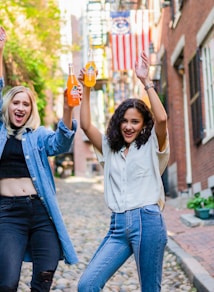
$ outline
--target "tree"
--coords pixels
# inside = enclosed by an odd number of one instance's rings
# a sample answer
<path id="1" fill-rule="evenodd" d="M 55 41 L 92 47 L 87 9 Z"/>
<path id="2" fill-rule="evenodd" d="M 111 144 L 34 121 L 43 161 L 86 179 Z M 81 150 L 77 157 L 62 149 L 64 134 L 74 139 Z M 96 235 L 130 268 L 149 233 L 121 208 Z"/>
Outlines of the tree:
<path id="1" fill-rule="evenodd" d="M 6 29 L 8 38 L 5 48 L 4 61 L 7 88 L 20 84 L 27 86 L 33 89 L 37 93 L 38 106 L 42 122 L 44 122 L 45 108 L 47 102 L 46 91 L 47 89 L 51 91 L 53 96 L 57 96 L 59 88 L 63 86 L 63 77 L 59 65 L 59 59 L 61 50 L 60 35 L 60 12 L 55 0 L 5 0 L 0 2 L 0 25 Z"/>

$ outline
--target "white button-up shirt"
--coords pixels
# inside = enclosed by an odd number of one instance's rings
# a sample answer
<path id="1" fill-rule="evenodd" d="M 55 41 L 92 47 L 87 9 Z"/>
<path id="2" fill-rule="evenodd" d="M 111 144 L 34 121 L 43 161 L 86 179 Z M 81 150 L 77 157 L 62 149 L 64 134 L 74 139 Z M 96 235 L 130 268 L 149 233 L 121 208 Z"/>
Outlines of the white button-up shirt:
<path id="1" fill-rule="evenodd" d="M 105 199 L 107 206 L 113 211 L 119 213 L 152 204 L 159 204 L 160 208 L 164 206 L 165 196 L 161 176 L 167 165 L 169 158 L 169 146 L 168 135 L 167 138 L 167 144 L 166 149 L 160 153 L 157 137 L 153 126 L 151 134 L 146 144 L 137 149 L 134 142 L 130 145 L 128 153 L 125 157 L 124 153 L 125 147 L 123 147 L 119 152 L 112 152 L 109 146 L 106 136 L 103 135 L 102 149 L 103 155 L 97 153 L 97 157 L 101 164 L 104 163 L 104 177 Z"/>

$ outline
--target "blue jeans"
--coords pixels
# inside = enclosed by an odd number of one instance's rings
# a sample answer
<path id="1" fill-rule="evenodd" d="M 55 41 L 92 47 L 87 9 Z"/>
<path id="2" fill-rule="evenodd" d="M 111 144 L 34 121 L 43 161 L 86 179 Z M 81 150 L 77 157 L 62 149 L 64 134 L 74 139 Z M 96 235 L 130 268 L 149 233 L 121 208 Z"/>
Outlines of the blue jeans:
<path id="1" fill-rule="evenodd" d="M 29 196 L 17 197 L 8 197 L 0 196 L 0 292 L 13 292 L 17 290 L 22 264 L 27 247 L 29 247 L 33 265 L 33 272 L 31 284 L 32 291 L 42 292 L 49 291 L 52 283 L 52 279 L 57 266 L 61 251 L 60 245 L 55 228 L 46 211 L 46 210 L 38 196 L 33 196 L 33 198 Z"/>
<path id="2" fill-rule="evenodd" d="M 141 291 L 146 292 L 157 292 L 161 290 L 162 267 L 163 261 L 164 251 L 167 241 L 167 237 L 165 225 L 160 211 L 158 205 L 151 205 L 125 212 L 123 213 L 112 213 L 110 227 L 109 231 L 96 252 L 85 271 L 81 277 L 78 286 L 78 292 L 92 292 L 101 291 L 105 284 L 109 279 L 132 254 L 134 254 L 138 272 L 139 279 L 141 287 Z"/>

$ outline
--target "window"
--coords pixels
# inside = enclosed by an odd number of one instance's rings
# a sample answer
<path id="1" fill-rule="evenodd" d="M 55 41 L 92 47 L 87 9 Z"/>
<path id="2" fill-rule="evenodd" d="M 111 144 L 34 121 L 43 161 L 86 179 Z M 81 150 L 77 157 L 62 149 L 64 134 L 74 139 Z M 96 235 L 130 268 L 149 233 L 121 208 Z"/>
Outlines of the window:
<path id="1" fill-rule="evenodd" d="M 197 146 L 200 143 L 203 137 L 202 116 L 201 98 L 200 77 L 200 52 L 198 49 L 195 55 L 192 59 L 189 64 L 189 71 L 190 91 L 190 95 L 191 111 L 192 117 L 193 137 L 194 142 Z"/>
<path id="2" fill-rule="evenodd" d="M 203 80 L 204 93 L 205 113 L 205 137 L 203 141 L 203 143 L 204 143 L 214 136 L 214 29 L 211 34 L 208 37 L 201 49 L 202 55 Z"/>
<path id="3" fill-rule="evenodd" d="M 167 55 L 166 50 L 163 56 L 161 61 L 162 61 L 161 79 L 160 94 L 159 93 L 162 102 L 167 113 L 168 115 L 168 94 L 167 90 L 168 86 L 167 77 Z"/>
<path id="4" fill-rule="evenodd" d="M 172 9 L 172 22 L 171 24 L 174 29 L 176 27 L 179 20 L 181 16 L 181 11 L 185 0 L 173 0 L 171 1 Z"/>

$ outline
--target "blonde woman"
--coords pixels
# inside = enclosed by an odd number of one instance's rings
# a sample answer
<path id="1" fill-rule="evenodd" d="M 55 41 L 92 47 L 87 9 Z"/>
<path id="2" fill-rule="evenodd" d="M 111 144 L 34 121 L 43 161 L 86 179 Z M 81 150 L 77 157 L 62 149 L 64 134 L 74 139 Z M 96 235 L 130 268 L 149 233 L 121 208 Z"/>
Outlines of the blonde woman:
<path id="1" fill-rule="evenodd" d="M 56 131 L 51 131 L 40 125 L 40 120 L 34 94 L 30 89 L 23 86 L 17 86 L 9 90 L 2 99 L 2 89 L 4 84 L 3 75 L 3 50 L 6 38 L 6 34 L 3 28 L 0 28 L 0 141 L 0 260 L 0 292 L 9 292 L 17 291 L 21 268 L 23 260 L 32 261 L 33 269 L 31 284 L 31 291 L 43 292 L 50 291 L 53 277 L 59 260 L 64 259 L 66 263 L 71 264 L 76 262 L 77 258 L 71 241 L 65 227 L 57 202 L 54 181 L 51 169 L 48 162 L 48 156 L 54 156 L 69 150 L 76 131 L 76 121 L 72 119 L 72 108 L 68 107 L 65 99 L 63 119 L 59 121 Z"/>

